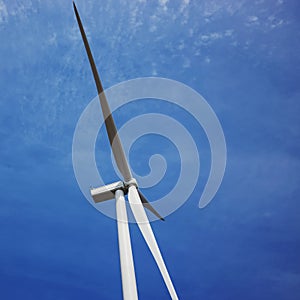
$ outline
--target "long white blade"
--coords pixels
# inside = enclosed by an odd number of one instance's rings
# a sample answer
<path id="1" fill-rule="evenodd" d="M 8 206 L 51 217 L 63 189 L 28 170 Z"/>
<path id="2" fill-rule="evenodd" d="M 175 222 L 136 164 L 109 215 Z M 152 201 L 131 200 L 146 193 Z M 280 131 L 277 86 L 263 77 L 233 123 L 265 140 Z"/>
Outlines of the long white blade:
<path id="1" fill-rule="evenodd" d="M 135 186 L 130 186 L 129 188 L 128 197 L 131 208 L 134 216 L 141 232 L 155 260 L 157 264 L 170 294 L 173 300 L 178 299 L 176 292 L 170 277 L 163 259 L 159 248 L 154 235 L 147 216 L 144 209 L 140 198 L 137 190 Z"/>
<path id="2" fill-rule="evenodd" d="M 123 292 L 123 300 L 136 300 L 138 299 L 135 274 L 134 267 L 131 244 L 127 215 L 124 194 L 122 190 L 117 190 L 115 194 L 117 219 L 118 233 L 119 246 L 120 258 L 121 271 Z"/>

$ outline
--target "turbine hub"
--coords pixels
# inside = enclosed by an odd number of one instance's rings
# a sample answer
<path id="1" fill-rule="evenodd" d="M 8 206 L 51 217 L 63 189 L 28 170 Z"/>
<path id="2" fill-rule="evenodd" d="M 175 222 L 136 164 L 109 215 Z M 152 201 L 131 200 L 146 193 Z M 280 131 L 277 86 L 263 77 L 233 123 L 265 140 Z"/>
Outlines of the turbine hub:
<path id="1" fill-rule="evenodd" d="M 134 186 L 138 188 L 138 186 L 137 182 L 135 178 L 131 178 L 130 180 L 125 182 L 124 180 L 124 184 L 125 188 L 128 188 L 133 185 Z"/>

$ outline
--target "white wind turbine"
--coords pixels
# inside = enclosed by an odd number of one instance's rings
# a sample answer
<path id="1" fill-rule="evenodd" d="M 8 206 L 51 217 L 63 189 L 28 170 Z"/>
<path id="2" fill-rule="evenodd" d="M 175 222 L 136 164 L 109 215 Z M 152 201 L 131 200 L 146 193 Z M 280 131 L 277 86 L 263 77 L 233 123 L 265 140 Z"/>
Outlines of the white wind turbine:
<path id="1" fill-rule="evenodd" d="M 128 163 L 108 104 L 94 61 L 82 23 L 75 4 L 73 1 L 73 7 L 88 57 L 93 74 L 97 89 L 107 132 L 115 161 L 119 170 L 123 177 L 123 180 L 100 188 L 91 189 L 91 194 L 95 203 L 115 198 L 116 204 L 117 223 L 121 271 L 123 296 L 124 300 L 133 300 L 138 299 L 135 275 L 128 221 L 124 194 L 128 194 L 129 203 L 135 219 L 142 234 L 157 264 L 172 299 L 178 299 L 176 292 L 163 259 L 145 211 L 144 206 L 159 218 L 164 220 L 154 208 L 150 204 L 138 189 L 137 182 L 133 177 Z"/>

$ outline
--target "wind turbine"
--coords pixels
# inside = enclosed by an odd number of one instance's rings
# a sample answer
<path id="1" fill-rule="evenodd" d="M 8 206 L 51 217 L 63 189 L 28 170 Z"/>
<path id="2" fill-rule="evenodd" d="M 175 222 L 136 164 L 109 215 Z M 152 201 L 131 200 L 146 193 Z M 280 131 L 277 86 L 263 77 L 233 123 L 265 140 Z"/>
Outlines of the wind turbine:
<path id="1" fill-rule="evenodd" d="M 124 300 L 133 300 L 138 299 L 134 267 L 128 221 L 124 195 L 128 193 L 128 200 L 135 219 L 142 234 L 157 264 L 172 299 L 178 299 L 176 292 L 170 277 L 154 235 L 144 208 L 145 207 L 162 220 L 164 220 L 156 210 L 151 205 L 140 191 L 137 182 L 133 177 L 122 146 L 103 88 L 89 45 L 79 14 L 74 1 L 73 6 L 78 24 L 87 54 L 97 88 L 98 94 L 108 136 L 116 164 L 124 180 L 102 187 L 91 189 L 91 195 L 96 203 L 108 200 L 114 197 L 116 201 L 116 208 L 119 248 L 123 296 Z"/>

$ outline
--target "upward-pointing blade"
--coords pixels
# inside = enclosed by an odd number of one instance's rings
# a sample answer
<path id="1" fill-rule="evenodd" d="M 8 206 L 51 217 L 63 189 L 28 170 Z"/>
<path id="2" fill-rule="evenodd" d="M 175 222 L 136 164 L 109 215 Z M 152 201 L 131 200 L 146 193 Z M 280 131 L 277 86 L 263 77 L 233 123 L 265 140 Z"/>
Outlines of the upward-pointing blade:
<path id="1" fill-rule="evenodd" d="M 129 188 L 128 197 L 131 209 L 141 232 L 155 260 L 161 273 L 172 299 L 174 300 L 178 299 L 176 292 L 170 277 L 159 248 L 154 235 L 146 214 L 141 202 L 138 192 L 135 186 L 130 186 Z"/>
<path id="2" fill-rule="evenodd" d="M 125 182 L 129 182 L 132 178 L 132 176 L 125 154 L 111 113 L 103 88 L 92 54 L 81 20 L 78 11 L 74 2 L 73 1 L 73 5 L 76 17 L 83 41 L 90 64 L 96 85 L 104 119 L 106 128 L 110 143 L 117 166 L 119 170 L 122 175 Z M 164 220 L 154 208 L 150 204 L 144 196 L 139 192 L 144 206 L 160 219 Z"/>
<path id="3" fill-rule="evenodd" d="M 132 176 L 121 142 L 119 136 L 118 136 L 116 127 L 109 107 L 107 101 L 100 78 L 97 70 L 87 38 L 77 9 L 75 4 L 73 1 L 73 5 L 76 17 L 82 37 L 88 57 L 93 74 L 97 89 L 101 106 L 106 128 L 110 143 L 117 166 L 123 177 L 126 183 L 132 178 Z"/>

